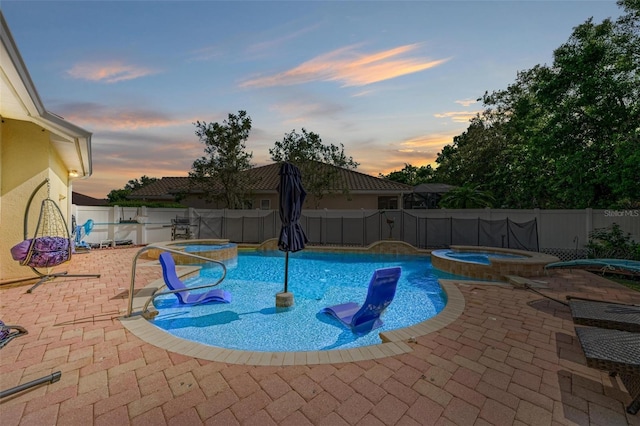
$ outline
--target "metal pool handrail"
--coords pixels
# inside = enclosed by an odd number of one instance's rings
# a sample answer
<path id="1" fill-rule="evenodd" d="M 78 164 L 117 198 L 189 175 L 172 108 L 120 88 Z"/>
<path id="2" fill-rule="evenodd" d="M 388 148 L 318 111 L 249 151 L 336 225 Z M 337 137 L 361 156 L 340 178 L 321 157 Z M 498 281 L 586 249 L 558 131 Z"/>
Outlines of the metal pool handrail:
<path id="1" fill-rule="evenodd" d="M 208 258 L 191 253 L 176 250 L 163 246 L 148 245 L 137 252 L 133 260 L 132 265 L 131 279 L 129 291 L 129 298 L 127 312 L 125 317 L 131 317 L 133 309 L 133 297 L 135 282 L 136 264 L 140 255 L 149 250 L 153 249 L 157 249 L 176 254 L 182 255 L 218 264 L 223 268 L 223 273 L 221 278 L 213 284 L 209 284 L 201 286 L 191 287 L 187 291 L 195 290 L 217 286 L 219 284 L 225 279 L 227 272 L 226 264 L 217 260 Z M 157 297 L 161 295 L 171 294 L 186 291 L 185 289 L 180 289 L 176 290 L 172 290 L 159 293 L 154 293 L 147 301 L 143 307 L 141 314 L 145 313 L 149 304 Z"/>

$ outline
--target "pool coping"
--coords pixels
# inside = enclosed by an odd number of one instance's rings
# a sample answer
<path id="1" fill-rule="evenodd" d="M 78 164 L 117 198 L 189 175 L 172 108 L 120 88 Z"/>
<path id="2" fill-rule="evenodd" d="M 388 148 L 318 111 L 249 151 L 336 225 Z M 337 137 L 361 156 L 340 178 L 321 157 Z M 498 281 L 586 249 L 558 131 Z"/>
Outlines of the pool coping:
<path id="1" fill-rule="evenodd" d="M 120 321 L 125 328 L 142 340 L 160 348 L 184 355 L 207 360 L 233 364 L 264 366 L 309 365 L 361 361 L 388 357 L 413 352 L 411 342 L 420 337 L 441 329 L 452 323 L 463 313 L 466 299 L 456 285 L 507 285 L 499 283 L 482 281 L 460 281 L 449 279 L 440 279 L 439 282 L 447 297 L 447 302 L 443 310 L 434 317 L 409 327 L 379 333 L 382 343 L 354 348 L 317 351 L 307 351 L 277 352 L 237 350 L 208 345 L 176 337 L 152 324 L 145 318 L 140 313 L 145 302 L 153 293 L 164 286 L 164 281 L 159 278 L 138 291 L 134 296 L 133 309 L 136 314 L 129 317 L 120 317 Z M 181 276 L 192 274 L 198 271 L 198 266 L 183 266 L 178 269 Z"/>
<path id="2" fill-rule="evenodd" d="M 516 249 L 481 246 L 472 246 L 452 245 L 449 249 L 433 250 L 430 255 L 432 265 L 438 269 L 452 274 L 476 279 L 496 281 L 508 281 L 508 277 L 515 275 L 525 277 L 531 277 L 543 275 L 547 264 L 556 261 L 557 257 L 542 253 Z M 521 256 L 517 258 L 490 258 L 487 264 L 448 257 L 446 251 L 474 253 L 487 252 L 499 254 L 513 254 Z"/>

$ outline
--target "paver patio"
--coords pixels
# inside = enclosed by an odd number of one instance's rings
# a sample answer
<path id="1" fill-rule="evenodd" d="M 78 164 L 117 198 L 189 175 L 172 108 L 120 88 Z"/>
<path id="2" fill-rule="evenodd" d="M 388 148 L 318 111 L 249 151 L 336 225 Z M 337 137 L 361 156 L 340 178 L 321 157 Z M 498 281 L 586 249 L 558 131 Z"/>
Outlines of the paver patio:
<path id="1" fill-rule="evenodd" d="M 102 249 L 75 255 L 65 269 L 72 273 L 101 273 L 101 278 L 56 279 L 37 288 L 32 294 L 24 293 L 31 283 L 0 286 L 0 320 L 25 327 L 30 333 L 15 339 L 0 351 L 0 386 L 3 390 L 61 370 L 61 380 L 5 398 L 0 403 L 0 425 L 141 425 L 145 424 L 210 425 L 411 425 L 428 424 L 487 425 L 640 425 L 640 415 L 632 416 L 624 411 L 631 400 L 618 378 L 588 367 L 576 337 L 569 308 L 533 292 L 513 287 L 460 282 L 456 284 L 466 300 L 464 310 L 458 319 L 443 328 L 407 342 L 412 352 L 371 360 L 310 365 L 256 366 L 209 361 L 170 352 L 147 343 L 124 328 L 120 320 L 126 311 L 132 259 L 139 248 Z M 599 276 L 582 271 L 560 270 L 536 279 L 547 284 L 540 292 L 562 301 L 568 295 L 640 304 L 640 294 Z M 139 260 L 136 278 L 137 289 L 161 277 L 161 270 L 156 262 Z"/>

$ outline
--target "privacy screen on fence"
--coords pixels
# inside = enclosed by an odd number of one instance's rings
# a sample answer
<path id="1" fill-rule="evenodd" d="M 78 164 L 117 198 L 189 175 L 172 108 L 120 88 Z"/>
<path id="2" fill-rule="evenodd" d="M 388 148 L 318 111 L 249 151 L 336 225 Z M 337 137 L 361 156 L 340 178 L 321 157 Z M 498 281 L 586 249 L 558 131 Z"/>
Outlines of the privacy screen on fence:
<path id="1" fill-rule="evenodd" d="M 316 211 L 307 215 L 304 211 L 300 222 L 309 240 L 309 244 L 321 245 L 365 246 L 380 240 L 391 239 L 404 241 L 418 248 L 440 248 L 452 245 L 468 245 L 498 247 L 539 251 L 537 224 L 535 219 L 521 223 L 514 222 L 507 218 L 499 220 L 418 217 L 406 211 L 395 210 L 343 215 L 338 211 Z M 258 211 L 251 216 L 239 215 L 233 211 L 204 211 L 192 210 L 191 223 L 195 229 L 195 239 L 221 238 L 240 243 L 259 243 L 272 238 L 277 238 L 280 227 L 280 219 L 277 211 Z"/>

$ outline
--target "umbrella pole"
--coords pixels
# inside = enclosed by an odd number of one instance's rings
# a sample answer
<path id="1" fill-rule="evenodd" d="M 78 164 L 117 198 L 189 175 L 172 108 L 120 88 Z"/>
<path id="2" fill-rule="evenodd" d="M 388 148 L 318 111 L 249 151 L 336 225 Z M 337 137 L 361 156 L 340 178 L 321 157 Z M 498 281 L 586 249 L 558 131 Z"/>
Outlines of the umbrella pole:
<path id="1" fill-rule="evenodd" d="M 294 298 L 293 294 L 288 292 L 288 273 L 289 253 L 287 250 L 285 253 L 285 266 L 284 291 L 280 293 L 276 294 L 276 307 L 278 311 L 278 308 L 291 308 L 294 304 Z"/>
<path id="2" fill-rule="evenodd" d="M 287 293 L 288 291 L 288 269 L 289 257 L 289 253 L 287 250 L 285 253 L 285 268 L 284 287 L 284 292 Z"/>

